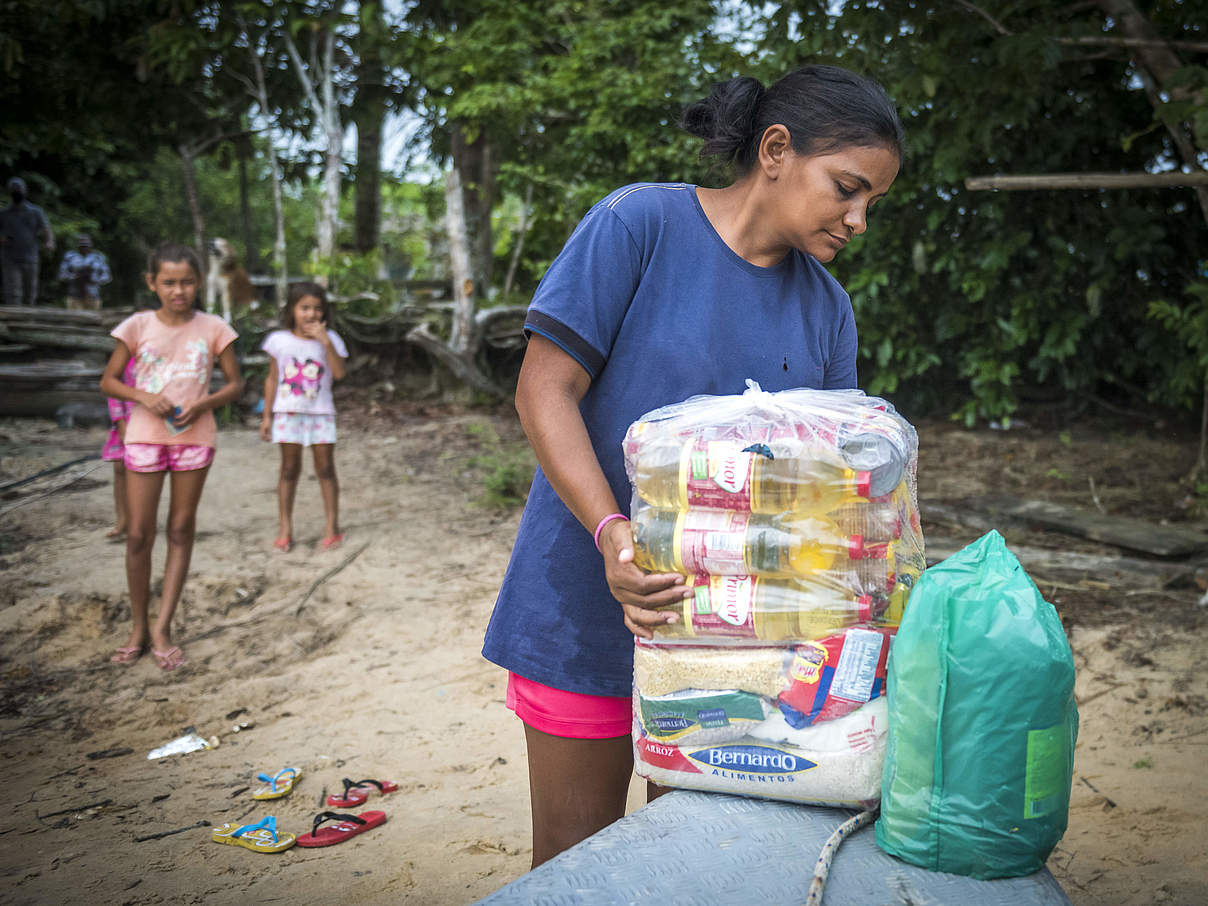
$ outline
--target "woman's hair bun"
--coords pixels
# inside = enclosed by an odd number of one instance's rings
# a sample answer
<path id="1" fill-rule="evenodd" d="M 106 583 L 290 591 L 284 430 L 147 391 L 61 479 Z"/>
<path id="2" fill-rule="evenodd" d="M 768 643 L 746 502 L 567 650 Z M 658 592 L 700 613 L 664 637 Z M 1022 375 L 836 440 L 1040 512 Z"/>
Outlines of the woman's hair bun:
<path id="1" fill-rule="evenodd" d="M 758 106 L 765 92 L 763 84 L 753 77 L 741 76 L 713 84 L 708 96 L 689 105 L 682 114 L 681 127 L 691 135 L 704 139 L 701 156 L 717 156 L 729 161 L 744 164 L 738 158 L 750 144 L 756 127 Z"/>
<path id="2" fill-rule="evenodd" d="M 687 132 L 704 140 L 701 156 L 715 156 L 734 164 L 739 174 L 745 174 L 756 164 L 761 137 L 771 125 L 780 124 L 788 130 L 794 151 L 799 154 L 818 154 L 844 147 L 886 147 L 902 157 L 905 139 L 901 123 L 893 104 L 879 83 L 845 69 L 829 65 L 809 64 L 789 73 L 765 89 L 757 79 L 741 76 L 714 85 L 709 96 L 686 107 L 680 124 Z"/>

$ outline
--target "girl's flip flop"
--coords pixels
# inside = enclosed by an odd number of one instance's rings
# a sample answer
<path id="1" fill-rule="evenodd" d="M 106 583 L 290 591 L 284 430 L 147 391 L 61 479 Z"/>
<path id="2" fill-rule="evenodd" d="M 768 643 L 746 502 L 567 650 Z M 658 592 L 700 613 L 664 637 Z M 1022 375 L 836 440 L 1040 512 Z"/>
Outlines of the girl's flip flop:
<path id="1" fill-rule="evenodd" d="M 236 823 L 228 823 L 212 829 L 212 842 L 244 847 L 255 852 L 270 853 L 281 852 L 293 846 L 297 839 L 296 835 L 289 833 L 277 833 L 275 816 L 267 816 L 255 824 L 243 825 Z"/>
<path id="2" fill-rule="evenodd" d="M 152 648 L 152 653 L 161 669 L 165 671 L 175 670 L 186 662 L 182 650 L 177 646 L 173 646 L 165 651 L 160 651 Z"/>
<path id="3" fill-rule="evenodd" d="M 343 794 L 332 794 L 327 797 L 326 804 L 339 808 L 351 808 L 361 805 L 369 798 L 370 792 L 369 787 L 375 787 L 383 795 L 397 790 L 399 785 L 390 781 L 380 781 L 373 779 L 367 779 L 355 781 L 345 778 L 342 781 L 344 788 Z"/>
<path id="4" fill-rule="evenodd" d="M 271 776 L 264 773 L 257 774 L 257 779 L 262 781 L 268 785 L 257 790 L 252 793 L 252 798 L 258 800 L 269 800 L 284 797 L 290 793 L 300 777 L 301 768 L 291 767 L 282 770 L 275 775 Z"/>
<path id="5" fill-rule="evenodd" d="M 145 650 L 145 646 L 130 646 L 128 647 L 120 647 L 116 649 L 109 659 L 111 663 L 125 664 L 129 664 L 133 663 L 139 659 Z"/>
<path id="6" fill-rule="evenodd" d="M 322 847 L 335 845 L 386 822 L 386 814 L 382 811 L 372 810 L 363 812 L 359 815 L 345 814 L 328 811 L 320 813 L 315 817 L 312 831 L 297 837 L 297 845 L 303 847 Z M 338 820 L 336 824 L 320 829 L 320 825 L 329 820 Z"/>

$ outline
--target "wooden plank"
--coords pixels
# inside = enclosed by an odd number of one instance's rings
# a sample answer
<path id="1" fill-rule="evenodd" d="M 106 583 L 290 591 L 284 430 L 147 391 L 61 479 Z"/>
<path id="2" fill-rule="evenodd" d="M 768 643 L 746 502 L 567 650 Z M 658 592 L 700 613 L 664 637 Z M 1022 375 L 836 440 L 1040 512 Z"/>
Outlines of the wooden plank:
<path id="1" fill-rule="evenodd" d="M 89 364 L 71 360 L 41 360 L 36 362 L 0 364 L 0 381 L 8 385 L 18 384 L 24 385 L 48 386 L 65 382 L 82 381 L 90 381 L 95 388 L 103 373 L 103 366 Z"/>
<path id="2" fill-rule="evenodd" d="M 1066 506 L 1046 501 L 1000 496 L 966 498 L 961 504 L 971 509 L 1007 517 L 1029 525 L 1160 557 L 1184 557 L 1208 550 L 1208 535 L 1178 526 L 1156 524 L 1149 521 Z"/>
<path id="3" fill-rule="evenodd" d="M 12 340 L 42 347 L 97 350 L 109 353 L 114 348 L 115 340 L 101 330 L 88 331 L 46 327 L 28 327 L 14 324 L 10 327 L 9 336 Z"/>
<path id="4" fill-rule="evenodd" d="M 1100 189 L 1151 188 L 1169 188 L 1208 185 L 1208 171 L 1195 171 L 1188 173 L 1175 171 L 1155 174 L 1147 173 L 1065 173 L 966 177 L 965 187 L 970 190 Z"/>
<path id="5" fill-rule="evenodd" d="M 99 327 L 102 323 L 102 317 L 99 311 L 83 310 L 72 310 L 47 306 L 0 306 L 0 321 L 12 324 L 34 322 L 48 324 L 73 324 Z"/>

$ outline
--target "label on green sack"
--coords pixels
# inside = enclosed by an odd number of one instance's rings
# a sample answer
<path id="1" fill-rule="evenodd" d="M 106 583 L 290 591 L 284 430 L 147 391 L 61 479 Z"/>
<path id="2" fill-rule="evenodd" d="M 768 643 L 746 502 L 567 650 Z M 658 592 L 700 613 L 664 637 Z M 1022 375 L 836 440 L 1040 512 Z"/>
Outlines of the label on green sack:
<path id="1" fill-rule="evenodd" d="M 1066 778 L 1068 774 L 1068 730 L 1063 723 L 1049 728 L 1028 731 L 1025 780 L 1024 819 L 1043 817 L 1058 809 L 1064 801 Z"/>

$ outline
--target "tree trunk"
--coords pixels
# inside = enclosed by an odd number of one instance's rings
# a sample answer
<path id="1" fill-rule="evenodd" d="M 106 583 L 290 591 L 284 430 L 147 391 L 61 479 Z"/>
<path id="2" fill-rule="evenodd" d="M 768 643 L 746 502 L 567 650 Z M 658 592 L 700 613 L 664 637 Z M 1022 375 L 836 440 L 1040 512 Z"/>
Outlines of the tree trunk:
<path id="1" fill-rule="evenodd" d="M 377 0 L 361 3 L 360 44 L 360 60 L 357 76 L 357 91 L 352 114 L 357 130 L 357 158 L 355 192 L 355 245 L 358 253 L 365 254 L 377 247 L 380 233 L 381 143 L 386 107 L 385 75 L 380 45 L 386 34 L 382 3 Z"/>
<path id="2" fill-rule="evenodd" d="M 519 221 L 517 225 L 515 245 L 511 256 L 502 291 L 505 297 L 511 292 L 518 263 L 521 257 L 530 223 L 530 210 L 533 193 L 533 183 L 529 182 L 526 187 L 524 200 L 522 204 Z"/>
<path id="3" fill-rule="evenodd" d="M 1133 51 L 1133 58 L 1139 68 L 1145 69 L 1159 89 L 1169 93 L 1171 100 L 1185 100 L 1193 98 L 1188 88 L 1170 88 L 1168 83 L 1173 74 L 1183 65 L 1177 54 L 1162 40 L 1161 36 L 1130 0 L 1098 0 L 1099 5 L 1106 15 L 1114 20 L 1127 37 L 1138 42 Z M 1185 163 L 1192 168 L 1199 169 L 1197 150 L 1187 123 L 1167 123 L 1167 128 Z M 1195 186 L 1195 192 L 1203 215 L 1208 222 L 1208 186 Z M 1161 100 L 1154 92 L 1150 92 L 1151 103 L 1158 104 Z"/>
<path id="4" fill-rule="evenodd" d="M 312 56 L 309 72 L 288 30 L 282 36 L 317 126 L 322 130 L 325 139 L 323 191 L 320 202 L 316 232 L 316 258 L 326 266 L 330 265 L 334 252 L 338 213 L 343 136 L 338 103 L 334 88 L 334 50 L 335 36 L 329 28 L 322 32 L 322 62 Z M 327 279 L 322 271 L 318 276 L 318 281 L 326 287 Z"/>
<path id="5" fill-rule="evenodd" d="M 208 272 L 209 258 L 206 247 L 205 224 L 195 173 L 195 153 L 192 147 L 183 143 L 177 147 L 182 166 L 183 184 L 192 222 L 195 247 L 200 257 L 203 269 Z M 213 313 L 214 303 L 213 292 L 206 274 L 202 275 L 205 310 L 209 313 Z"/>
<path id="6" fill-rule="evenodd" d="M 339 109 L 334 90 L 334 34 L 329 30 L 324 33 L 324 58 L 322 70 L 318 75 L 321 80 L 321 103 L 319 111 L 324 127 L 326 141 L 323 200 L 321 206 L 321 220 L 318 235 L 318 255 L 325 265 L 329 266 L 334 255 L 340 191 L 340 170 L 342 163 L 343 130 L 340 121 Z"/>
<path id="7" fill-rule="evenodd" d="M 493 267 L 493 239 L 490 215 L 495 201 L 496 179 L 490 144 L 484 130 L 479 129 L 473 141 L 468 141 L 462 124 L 453 124 L 451 147 L 454 167 L 457 171 L 462 185 L 465 202 L 465 220 L 469 238 L 472 273 L 479 297 L 484 297 L 490 285 Z"/>
<path id="8" fill-rule="evenodd" d="M 286 246 L 280 167 L 270 131 L 266 137 L 266 146 L 270 169 L 275 225 L 274 251 L 275 287 L 276 304 L 281 308 L 285 305 L 288 292 L 288 280 Z M 269 110 L 264 72 L 257 51 L 249 33 L 248 37 L 248 46 L 255 78 L 256 98 L 262 116 L 269 118 Z"/>
<path id="9" fill-rule="evenodd" d="M 259 254 L 252 224 L 249 193 L 248 172 L 248 159 L 251 155 L 251 142 L 245 137 L 236 140 L 235 146 L 237 161 L 239 186 L 241 231 L 244 250 L 244 266 L 250 273 L 259 270 Z"/>
<path id="10" fill-rule="evenodd" d="M 470 269 L 470 255 L 462 189 L 457 168 L 453 166 L 446 178 L 446 228 L 449 236 L 454 302 L 450 340 L 446 343 L 434 334 L 426 323 L 422 323 L 408 332 L 407 339 L 424 349 L 445 365 L 458 379 L 475 389 L 498 398 L 505 396 L 504 391 L 480 370 L 476 362 L 478 339 L 474 309 L 475 299 L 474 282 Z"/>
<path id="11" fill-rule="evenodd" d="M 445 191 L 446 207 L 446 229 L 449 237 L 454 305 L 452 324 L 449 346 L 456 353 L 463 356 L 474 351 L 475 342 L 474 315 L 475 286 L 471 266 L 468 239 L 468 229 L 464 206 L 464 194 L 458 172 L 455 166 L 447 175 Z"/>
<path id="12" fill-rule="evenodd" d="M 1142 15 L 1131 0 L 1097 0 L 1106 15 L 1115 21 L 1128 38 L 1139 42 L 1132 56 L 1143 76 L 1147 73 L 1152 84 L 1147 84 L 1150 101 L 1156 108 L 1162 101 L 1158 90 L 1166 92 L 1172 100 L 1187 100 L 1193 97 L 1191 91 L 1185 87 L 1169 88 L 1168 81 L 1181 66 L 1182 62 L 1172 48 L 1165 43 L 1149 21 Z M 1185 164 L 1192 168 L 1199 169 L 1198 159 L 1199 155 L 1193 139 L 1193 132 L 1187 123 L 1168 123 L 1167 128 Z M 1198 482 L 1208 465 L 1205 461 L 1205 451 L 1208 447 L 1208 373 L 1205 377 L 1200 446 L 1200 453 L 1191 477 L 1192 482 Z M 1208 223 L 1208 186 L 1194 187 L 1203 217 Z M 1205 92 L 1201 91 L 1196 100 L 1203 104 Z"/>

